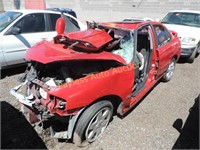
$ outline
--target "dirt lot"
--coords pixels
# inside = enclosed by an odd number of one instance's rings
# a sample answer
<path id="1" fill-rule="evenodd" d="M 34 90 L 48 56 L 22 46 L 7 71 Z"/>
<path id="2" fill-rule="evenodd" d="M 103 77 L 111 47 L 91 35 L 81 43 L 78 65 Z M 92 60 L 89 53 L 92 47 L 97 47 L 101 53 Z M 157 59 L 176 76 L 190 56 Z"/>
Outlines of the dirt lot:
<path id="1" fill-rule="evenodd" d="M 193 64 L 185 63 L 185 59 L 177 64 L 175 73 L 172 79 L 169 83 L 158 83 L 153 90 L 143 99 L 141 103 L 134 108 L 129 114 L 122 119 L 115 117 L 108 127 L 105 133 L 95 142 L 87 147 L 81 149 L 86 150 L 106 150 L 141 149 L 159 149 L 186 148 L 199 148 L 199 99 L 198 97 L 200 93 L 200 57 L 198 57 Z M 6 70 L 2 72 L 3 79 L 0 80 L 0 90 L 1 112 L 1 148 L 28 149 L 71 149 L 69 150 L 78 149 L 73 143 L 67 143 L 52 139 L 45 134 L 38 135 L 30 124 L 25 119 L 23 115 L 19 112 L 20 106 L 19 102 L 14 97 L 9 94 L 9 90 L 18 84 L 17 77 L 25 70 L 24 66 L 19 68 Z"/>

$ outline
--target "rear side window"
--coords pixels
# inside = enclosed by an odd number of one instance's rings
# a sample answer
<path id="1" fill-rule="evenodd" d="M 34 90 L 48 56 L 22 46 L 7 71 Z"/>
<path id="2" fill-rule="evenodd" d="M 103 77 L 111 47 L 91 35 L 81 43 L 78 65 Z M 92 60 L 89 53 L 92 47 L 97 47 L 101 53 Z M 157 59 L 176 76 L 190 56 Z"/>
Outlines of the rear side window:
<path id="1" fill-rule="evenodd" d="M 50 21 L 51 27 L 50 31 L 55 31 L 56 23 L 57 19 L 61 17 L 61 15 L 57 14 L 49 14 L 50 18 Z"/>
<path id="2" fill-rule="evenodd" d="M 44 14 L 40 13 L 36 14 L 29 14 L 24 17 L 15 24 L 15 26 L 20 28 L 21 29 L 21 33 L 27 33 L 40 32 L 44 32 L 45 30 L 45 23 Z"/>
<path id="3" fill-rule="evenodd" d="M 153 25 L 156 35 L 157 41 L 158 45 L 157 43 L 158 47 L 162 47 L 160 46 L 164 45 L 170 41 L 171 37 L 171 36 L 167 29 L 164 27 L 160 25 Z"/>
<path id="4" fill-rule="evenodd" d="M 60 16 L 63 16 L 61 17 L 65 19 L 66 26 L 65 27 L 65 32 L 68 33 L 69 32 L 80 31 L 80 28 L 77 21 L 74 19 L 70 17 L 63 14 Z"/>

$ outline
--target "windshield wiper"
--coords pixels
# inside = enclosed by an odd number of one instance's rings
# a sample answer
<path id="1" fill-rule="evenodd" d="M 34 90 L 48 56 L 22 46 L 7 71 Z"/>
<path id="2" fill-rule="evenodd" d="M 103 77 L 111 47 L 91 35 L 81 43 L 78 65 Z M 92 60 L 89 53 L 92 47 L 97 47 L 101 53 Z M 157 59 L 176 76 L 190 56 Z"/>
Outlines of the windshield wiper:
<path id="1" fill-rule="evenodd" d="M 163 21 L 160 23 L 164 23 L 169 24 L 169 22 Z"/>

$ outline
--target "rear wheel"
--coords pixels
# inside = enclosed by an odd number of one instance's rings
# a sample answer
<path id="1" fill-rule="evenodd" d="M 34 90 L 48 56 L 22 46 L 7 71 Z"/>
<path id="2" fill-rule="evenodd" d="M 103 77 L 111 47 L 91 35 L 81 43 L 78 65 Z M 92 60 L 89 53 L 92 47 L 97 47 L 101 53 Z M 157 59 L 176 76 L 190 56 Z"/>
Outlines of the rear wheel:
<path id="1" fill-rule="evenodd" d="M 113 106 L 111 102 L 107 101 L 103 100 L 105 101 L 101 101 L 94 104 L 85 110 L 81 116 L 80 117 L 76 126 L 74 134 L 74 142 L 77 146 L 82 147 L 87 145 L 90 143 L 94 142 L 105 130 L 112 116 L 113 110 Z"/>
<path id="2" fill-rule="evenodd" d="M 173 58 L 168 66 L 168 67 L 162 79 L 163 82 L 166 82 L 170 81 L 174 73 L 176 64 L 176 60 Z"/>

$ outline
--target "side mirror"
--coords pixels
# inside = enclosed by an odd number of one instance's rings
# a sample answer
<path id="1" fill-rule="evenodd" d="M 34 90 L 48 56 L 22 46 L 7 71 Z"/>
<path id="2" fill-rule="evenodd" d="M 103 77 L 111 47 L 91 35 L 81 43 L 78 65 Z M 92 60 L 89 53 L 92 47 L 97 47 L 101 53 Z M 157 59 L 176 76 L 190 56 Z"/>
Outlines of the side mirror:
<path id="1" fill-rule="evenodd" d="M 13 27 L 11 31 L 11 32 L 13 35 L 17 35 L 21 33 L 21 28 L 17 27 Z"/>
<path id="2" fill-rule="evenodd" d="M 170 30 L 170 31 L 174 37 L 177 37 L 178 35 L 178 33 L 174 31 Z"/>
<path id="3" fill-rule="evenodd" d="M 56 22 L 56 27 L 57 35 L 63 34 L 65 30 L 65 22 L 64 18 L 58 18 Z"/>
<path id="4" fill-rule="evenodd" d="M 173 124 L 173 126 L 176 130 L 177 128 L 177 131 L 181 132 L 183 127 L 183 123 L 182 119 L 178 118 L 180 119 L 177 119 Z"/>
<path id="5" fill-rule="evenodd" d="M 160 18 L 156 18 L 155 20 L 156 22 L 160 22 L 162 20 Z"/>

